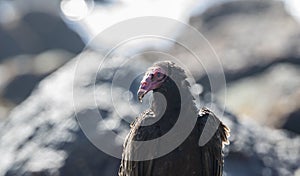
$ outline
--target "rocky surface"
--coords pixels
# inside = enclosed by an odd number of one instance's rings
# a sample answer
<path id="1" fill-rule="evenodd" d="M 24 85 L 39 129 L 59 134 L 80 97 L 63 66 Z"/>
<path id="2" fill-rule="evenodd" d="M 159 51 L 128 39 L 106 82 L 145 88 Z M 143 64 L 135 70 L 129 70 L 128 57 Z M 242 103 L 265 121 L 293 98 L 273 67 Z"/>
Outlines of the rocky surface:
<path id="1" fill-rule="evenodd" d="M 44 51 L 56 49 L 60 49 L 68 51 L 77 54 L 84 48 L 84 44 L 76 33 L 69 29 L 65 23 L 58 17 L 53 15 L 39 12 L 31 12 L 33 13 L 28 13 L 23 16 L 17 16 L 21 19 L 17 19 L 0 24 L 0 33 L 1 39 L 0 50 L 2 51 L 0 55 L 0 60 L 10 57 L 22 54 L 39 54 Z"/>
<path id="2" fill-rule="evenodd" d="M 285 7 L 283 3 L 279 1 L 260 1 L 254 0 L 252 1 L 237 1 L 221 4 L 210 8 L 201 14 L 190 18 L 190 24 L 199 31 L 200 34 L 205 38 L 221 61 L 223 66 L 227 81 L 233 81 L 237 79 L 242 78 L 263 70 L 271 64 L 275 62 L 290 62 L 299 64 L 300 48 L 299 36 L 300 38 L 299 23 L 285 11 Z M 206 71 L 213 71 L 216 67 L 217 62 L 214 55 L 209 55 L 207 49 L 196 44 L 188 49 L 201 53 L 203 63 L 207 62 L 210 67 L 205 70 L 200 70 L 202 74 L 198 75 L 202 78 Z M 185 52 L 185 48 L 176 45 L 172 51 L 176 55 L 184 55 L 186 59 L 193 58 L 192 53 Z M 188 42 L 194 40 L 190 33 L 183 32 L 178 38 Z M 199 71 L 199 67 L 194 69 Z M 189 67 L 193 68 L 193 64 Z"/>
<path id="3" fill-rule="evenodd" d="M 101 173 L 110 172 L 106 175 L 116 174 L 117 163 L 115 159 L 106 156 L 89 142 L 80 129 L 76 121 L 75 114 L 73 109 L 72 96 L 73 70 L 75 66 L 75 60 L 57 71 L 42 82 L 32 96 L 12 111 L 11 115 L 6 122 L 2 124 L 1 137 L 1 151 L 4 155 L 1 160 L 0 175 L 31 175 L 35 174 L 40 175 L 55 175 L 59 174 L 70 175 L 87 175 L 85 174 L 98 175 Z M 101 163 L 105 164 L 110 163 L 114 161 L 110 167 L 101 167 Z"/>
<path id="4" fill-rule="evenodd" d="M 300 127 L 299 129 L 300 120 L 299 115 L 300 117 L 300 110 L 296 110 L 298 111 L 295 111 L 290 114 L 289 115 L 286 119 L 282 126 L 282 128 L 293 132 L 299 134 L 300 134 Z"/>
<path id="5" fill-rule="evenodd" d="M 8 112 L 17 105 L 26 99 L 31 93 L 40 81 L 41 80 L 71 59 L 75 55 L 63 50 L 49 50 L 40 54 L 34 55 L 21 55 L 14 57 L 9 58 L 5 60 L 0 63 L 0 74 L 1 72 L 0 83 L 0 119 L 7 117 Z"/>
<path id="6" fill-rule="evenodd" d="M 300 169 L 298 164 L 300 160 L 299 153 L 300 155 L 300 137 L 291 134 L 284 131 L 267 128 L 249 120 L 238 120 L 231 115 L 226 115 L 223 121 L 230 126 L 232 135 L 230 139 L 231 143 L 229 147 L 229 151 L 228 155 L 225 159 L 225 170 L 228 175 L 243 175 L 247 176 L 254 175 L 268 175 L 273 176 L 278 175 L 295 175 L 296 171 Z"/>
<path id="7" fill-rule="evenodd" d="M 262 73 L 246 78 L 239 80 L 227 85 L 227 93 L 226 104 L 229 110 L 242 118 L 249 118 L 261 124 L 269 126 L 278 127 L 282 126 L 283 123 L 290 114 L 300 109 L 300 101 L 299 103 L 300 95 L 300 65 L 284 64 L 277 64 L 267 69 Z"/>
<path id="8" fill-rule="evenodd" d="M 0 2 L 0 36 L 1 40 L 0 45 L 0 71 L 1 75 L 0 80 L 0 119 L 4 118 L 10 110 L 28 97 L 34 88 L 43 78 L 51 73 L 65 63 L 84 48 L 84 44 L 78 34 L 77 34 L 67 27 L 63 20 L 56 15 L 51 14 L 46 11 L 34 12 L 30 12 L 26 4 L 15 1 L 15 8 L 6 2 Z M 36 7 L 32 6 L 33 10 Z"/>

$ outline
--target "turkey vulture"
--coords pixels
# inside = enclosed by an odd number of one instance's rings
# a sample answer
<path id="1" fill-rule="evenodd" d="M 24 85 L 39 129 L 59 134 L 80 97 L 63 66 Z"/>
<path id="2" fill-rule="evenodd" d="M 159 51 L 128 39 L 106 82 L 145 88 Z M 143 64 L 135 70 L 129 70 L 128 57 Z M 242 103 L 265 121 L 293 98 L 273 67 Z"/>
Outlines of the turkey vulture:
<path id="1" fill-rule="evenodd" d="M 121 164 L 119 171 L 119 176 L 205 176 L 218 176 L 222 175 L 223 169 L 223 154 L 222 152 L 223 144 L 228 144 L 229 130 L 209 109 L 205 108 L 197 110 L 193 97 L 189 90 L 190 85 L 186 79 L 187 77 L 183 69 L 169 61 L 162 61 L 155 64 L 147 70 L 138 90 L 138 99 L 141 101 L 145 94 L 152 90 L 153 92 L 153 99 L 150 108 L 140 115 L 131 125 L 131 129 L 125 140 Z M 160 138 L 168 133 L 179 120 L 179 114 L 183 114 L 184 122 L 194 122 L 186 138 L 169 152 L 162 156 L 154 157 L 164 145 L 159 142 L 150 146 L 147 150 L 144 150 L 142 154 L 149 157 L 147 160 L 139 160 L 135 155 L 141 155 L 140 151 L 142 151 L 143 146 L 139 144 L 134 144 L 135 141 L 147 141 Z M 204 145 L 199 145 L 199 139 L 204 130 L 205 125 L 212 122 L 217 122 L 217 125 L 209 125 L 210 130 L 213 131 L 212 136 Z M 179 131 L 175 136 L 174 141 L 176 141 L 176 136 L 180 136 L 188 125 L 183 125 Z"/>

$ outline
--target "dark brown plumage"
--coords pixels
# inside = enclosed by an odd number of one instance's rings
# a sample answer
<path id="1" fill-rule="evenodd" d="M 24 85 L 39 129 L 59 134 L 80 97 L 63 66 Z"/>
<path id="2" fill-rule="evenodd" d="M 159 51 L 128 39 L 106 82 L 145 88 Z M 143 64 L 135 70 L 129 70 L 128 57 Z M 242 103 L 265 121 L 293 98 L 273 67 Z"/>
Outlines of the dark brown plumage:
<path id="1" fill-rule="evenodd" d="M 224 143 L 228 143 L 229 130 L 208 108 L 202 108 L 199 112 L 194 104 L 193 97 L 189 90 L 189 84 L 186 80 L 186 76 L 183 69 L 168 61 L 157 63 L 147 71 L 143 80 L 142 80 L 138 95 L 140 99 L 150 90 L 153 90 L 153 99 L 151 107 L 137 118 L 131 125 L 131 129 L 125 141 L 121 164 L 119 171 L 119 176 L 183 176 L 187 175 L 202 176 L 218 176 L 222 175 L 223 169 L 223 156 L 222 149 Z M 174 125 L 177 121 L 180 113 L 184 115 L 185 121 L 188 125 L 182 125 L 187 127 L 190 122 L 195 122 L 190 134 L 182 143 L 173 150 L 167 154 L 158 158 L 144 161 L 137 161 L 131 160 L 138 154 L 141 149 L 142 145 L 133 144 L 133 141 L 146 141 L 159 138 L 167 133 Z M 211 139 L 203 146 L 199 146 L 199 139 L 203 131 L 204 127 L 208 121 L 215 124 L 208 126 L 214 133 Z M 151 145 L 152 150 L 146 151 L 145 155 L 150 156 L 154 156 L 160 143 Z M 179 130 L 178 135 L 179 137 L 181 129 Z M 186 130 L 184 127 L 182 130 Z M 161 94 L 165 97 L 164 99 Z"/>

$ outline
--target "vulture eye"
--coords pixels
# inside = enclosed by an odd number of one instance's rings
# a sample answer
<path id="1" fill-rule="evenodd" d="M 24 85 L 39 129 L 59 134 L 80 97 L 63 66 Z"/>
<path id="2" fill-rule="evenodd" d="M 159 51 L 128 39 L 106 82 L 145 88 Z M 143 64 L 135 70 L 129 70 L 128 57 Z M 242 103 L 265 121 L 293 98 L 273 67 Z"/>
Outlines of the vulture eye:
<path id="1" fill-rule="evenodd" d="M 158 72 L 157 75 L 158 79 L 161 75 L 160 72 Z"/>
<path id="2" fill-rule="evenodd" d="M 157 72 L 154 73 L 154 77 L 159 78 L 160 78 L 161 74 L 161 73 L 157 71 Z"/>

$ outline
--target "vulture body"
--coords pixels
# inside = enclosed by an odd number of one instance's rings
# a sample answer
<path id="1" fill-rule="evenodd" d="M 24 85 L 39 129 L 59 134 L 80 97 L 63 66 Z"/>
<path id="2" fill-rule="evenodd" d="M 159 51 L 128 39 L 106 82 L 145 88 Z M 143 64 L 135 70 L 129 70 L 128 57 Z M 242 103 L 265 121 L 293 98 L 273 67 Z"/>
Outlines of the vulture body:
<path id="1" fill-rule="evenodd" d="M 183 70 L 172 62 L 166 61 L 157 63 L 147 71 L 141 83 L 138 93 L 140 101 L 146 93 L 153 90 L 153 99 L 151 107 L 139 116 L 131 125 L 131 129 L 124 143 L 124 147 L 121 164 L 119 171 L 119 176 L 221 176 L 223 171 L 223 156 L 222 149 L 224 143 L 228 143 L 229 130 L 208 108 L 202 108 L 199 112 L 196 108 L 193 97 L 189 90 L 189 84 L 186 80 L 186 75 Z M 142 161 L 132 159 L 142 146 L 133 143 L 133 141 L 146 141 L 159 138 L 166 134 L 172 128 L 179 118 L 179 114 L 183 114 L 187 121 L 193 121 L 194 119 L 195 124 L 187 138 L 177 147 L 165 155 L 160 157 Z M 203 146 L 199 146 L 199 140 L 205 125 L 211 120 L 218 123 L 215 129 L 211 129 L 214 133 L 207 143 Z M 155 155 L 155 145 L 153 150 L 146 151 L 145 155 Z"/>

